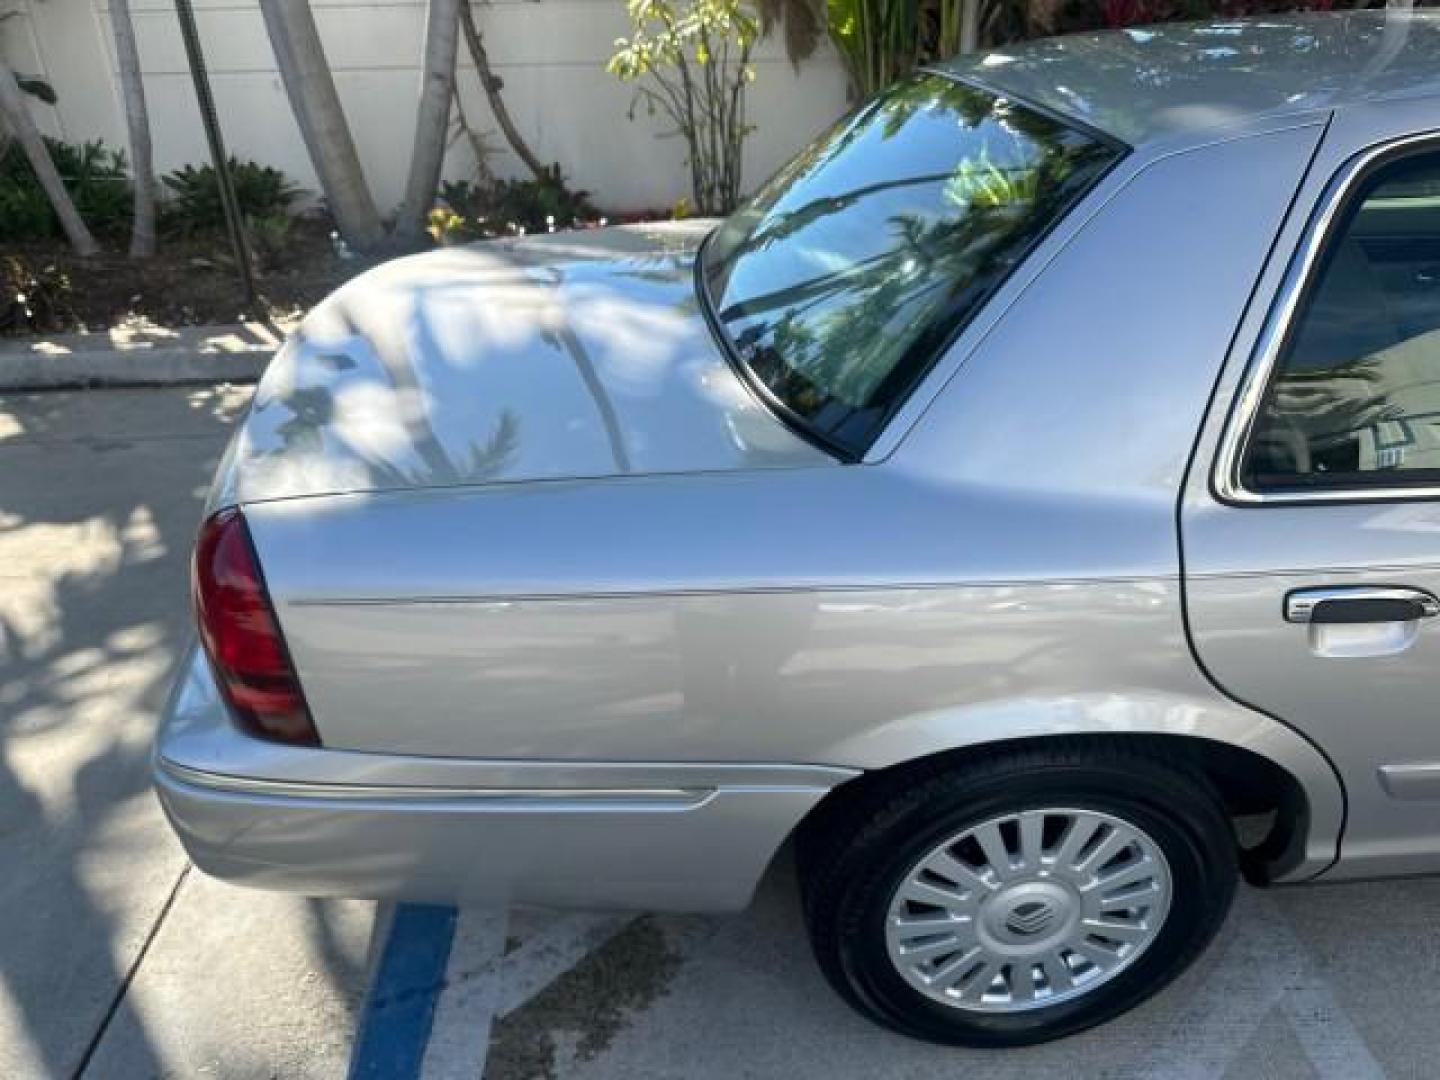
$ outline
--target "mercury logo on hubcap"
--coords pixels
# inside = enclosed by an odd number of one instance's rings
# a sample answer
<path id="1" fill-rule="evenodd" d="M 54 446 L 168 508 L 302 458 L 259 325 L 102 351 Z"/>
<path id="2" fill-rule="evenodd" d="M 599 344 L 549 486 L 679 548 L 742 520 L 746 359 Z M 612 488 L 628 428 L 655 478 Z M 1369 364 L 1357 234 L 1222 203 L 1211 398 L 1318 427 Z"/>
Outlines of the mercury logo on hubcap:
<path id="1" fill-rule="evenodd" d="M 1031 901 L 1019 905 L 1009 914 L 1005 922 L 1006 928 L 1016 935 L 1031 936 L 1045 931 L 1053 922 L 1055 914 L 1054 909 L 1044 902 Z"/>

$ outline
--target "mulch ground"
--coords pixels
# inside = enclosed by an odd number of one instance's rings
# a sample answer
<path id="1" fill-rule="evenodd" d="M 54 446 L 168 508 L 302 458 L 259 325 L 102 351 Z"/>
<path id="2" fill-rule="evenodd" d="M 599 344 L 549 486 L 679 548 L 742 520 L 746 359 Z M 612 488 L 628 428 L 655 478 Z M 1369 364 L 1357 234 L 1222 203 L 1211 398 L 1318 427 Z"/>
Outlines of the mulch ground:
<path id="1" fill-rule="evenodd" d="M 257 270 L 258 306 L 247 311 L 234 261 L 223 236 L 162 239 L 159 253 L 150 259 L 136 260 L 124 255 L 124 244 L 112 242 L 100 257 L 79 259 L 62 242 L 8 243 L 0 250 L 0 335 L 102 330 L 138 318 L 169 326 L 233 322 L 245 317 L 286 317 L 307 309 L 344 281 L 382 260 L 337 257 L 325 223 L 298 221 L 279 253 L 260 260 Z"/>

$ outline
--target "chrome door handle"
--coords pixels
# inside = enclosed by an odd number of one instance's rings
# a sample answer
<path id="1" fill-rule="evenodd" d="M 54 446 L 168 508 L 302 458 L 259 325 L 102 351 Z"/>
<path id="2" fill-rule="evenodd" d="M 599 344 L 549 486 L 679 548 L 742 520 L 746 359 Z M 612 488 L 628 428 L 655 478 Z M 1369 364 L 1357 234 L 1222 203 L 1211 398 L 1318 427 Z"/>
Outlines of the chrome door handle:
<path id="1" fill-rule="evenodd" d="M 1440 600 L 1427 591 L 1413 588 L 1354 586 L 1350 587 L 1316 588 L 1292 591 L 1285 597 L 1284 616 L 1287 622 L 1307 624 L 1351 624 L 1405 622 L 1440 616 Z"/>

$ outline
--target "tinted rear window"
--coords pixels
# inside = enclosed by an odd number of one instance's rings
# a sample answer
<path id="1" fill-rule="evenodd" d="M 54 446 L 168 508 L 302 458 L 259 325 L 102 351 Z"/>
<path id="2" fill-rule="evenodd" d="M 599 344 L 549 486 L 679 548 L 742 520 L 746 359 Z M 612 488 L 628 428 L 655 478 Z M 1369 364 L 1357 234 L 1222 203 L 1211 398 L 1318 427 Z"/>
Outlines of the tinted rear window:
<path id="1" fill-rule="evenodd" d="M 1038 240 L 1123 152 L 1120 148 L 1013 101 L 939 75 L 924 74 L 905 81 L 861 107 L 799 155 L 721 226 L 706 245 L 701 272 L 715 318 L 738 359 L 790 417 L 833 447 L 858 457 L 957 330 Z"/>

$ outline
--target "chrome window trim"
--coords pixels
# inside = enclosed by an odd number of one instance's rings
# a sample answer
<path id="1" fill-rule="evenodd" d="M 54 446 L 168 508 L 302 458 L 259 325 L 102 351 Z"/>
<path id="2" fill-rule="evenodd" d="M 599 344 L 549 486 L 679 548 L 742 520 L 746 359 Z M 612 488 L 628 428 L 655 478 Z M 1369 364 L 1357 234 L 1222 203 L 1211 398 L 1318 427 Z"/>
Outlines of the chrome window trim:
<path id="1" fill-rule="evenodd" d="M 1364 150 L 1344 164 L 1327 185 L 1282 282 L 1232 406 L 1223 431 L 1212 475 L 1212 493 L 1223 503 L 1240 506 L 1337 504 L 1385 501 L 1410 501 L 1440 498 L 1440 485 L 1426 484 L 1262 491 L 1248 489 L 1243 480 L 1243 468 L 1255 427 L 1257 415 L 1299 310 L 1338 219 L 1348 207 L 1354 190 L 1387 160 L 1426 150 L 1440 151 L 1440 130 L 1393 139 Z"/>

